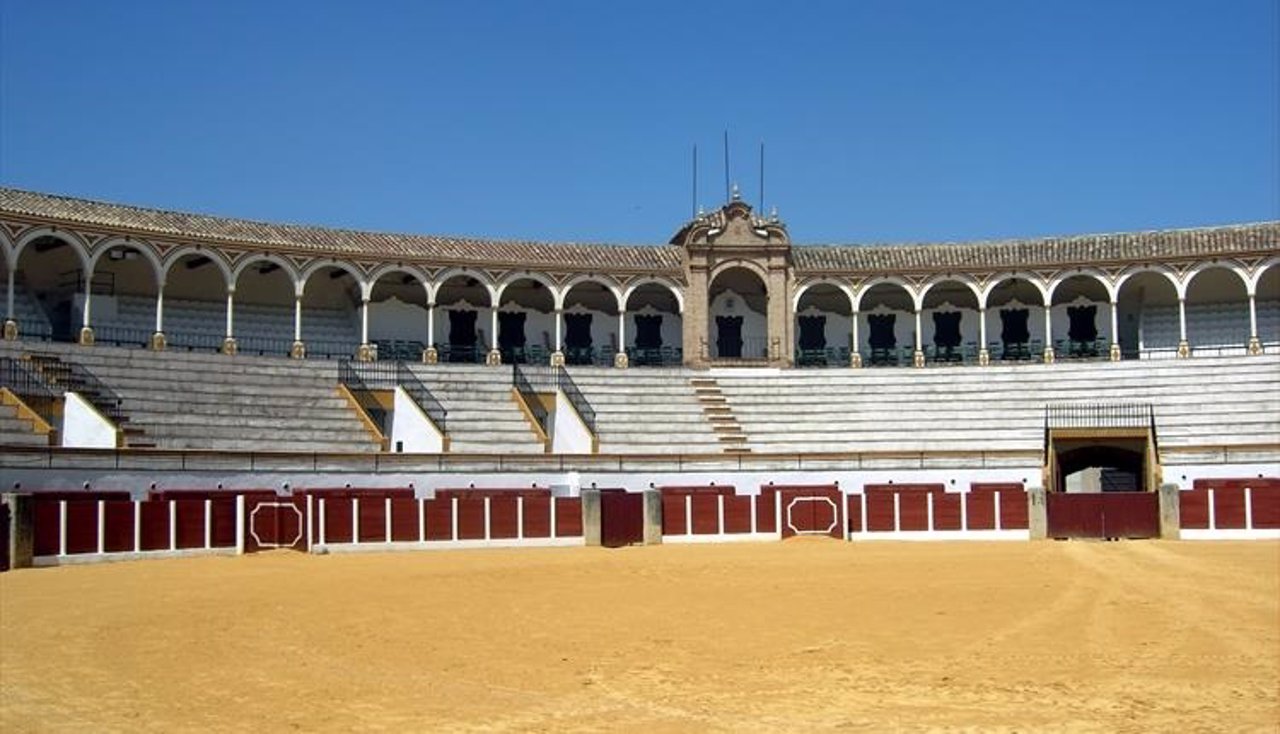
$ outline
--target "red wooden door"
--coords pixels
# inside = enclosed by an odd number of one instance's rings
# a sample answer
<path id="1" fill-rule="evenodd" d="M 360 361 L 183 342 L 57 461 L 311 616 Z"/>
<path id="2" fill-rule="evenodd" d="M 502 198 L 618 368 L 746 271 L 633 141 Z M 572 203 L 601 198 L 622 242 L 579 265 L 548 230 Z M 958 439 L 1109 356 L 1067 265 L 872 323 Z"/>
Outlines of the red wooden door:
<path id="1" fill-rule="evenodd" d="M 306 550 L 305 501 L 304 497 L 278 497 L 274 495 L 262 494 L 245 496 L 245 530 L 244 547 L 246 552 L 280 548 Z"/>
<path id="2" fill-rule="evenodd" d="M 1046 507 L 1048 536 L 1056 538 L 1142 538 L 1159 537 L 1159 511 L 1157 494 L 1148 492 L 1108 492 L 1083 494 L 1048 493 Z"/>
<path id="3" fill-rule="evenodd" d="M 639 493 L 630 493 L 620 490 L 601 490 L 600 497 L 601 525 L 601 544 L 606 547 L 618 547 L 643 542 L 643 495 Z"/>
<path id="4" fill-rule="evenodd" d="M 795 489 L 780 489 L 779 494 L 782 513 L 782 538 L 803 534 L 830 535 L 834 537 L 841 537 L 840 519 L 840 496 L 838 490 L 823 488 L 799 488 Z"/>

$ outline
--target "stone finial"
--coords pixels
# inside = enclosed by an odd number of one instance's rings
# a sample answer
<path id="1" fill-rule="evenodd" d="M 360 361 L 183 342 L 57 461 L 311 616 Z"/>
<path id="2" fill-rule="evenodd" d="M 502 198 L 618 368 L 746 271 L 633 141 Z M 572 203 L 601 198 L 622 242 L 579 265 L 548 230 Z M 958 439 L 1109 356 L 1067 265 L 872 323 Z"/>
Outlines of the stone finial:
<path id="1" fill-rule="evenodd" d="M 291 346 L 290 353 L 290 357 L 294 359 L 305 359 L 306 353 L 305 343 L 299 340 L 294 342 Z"/>
<path id="2" fill-rule="evenodd" d="M 222 347 L 222 353 L 231 356 L 236 355 L 238 351 L 238 345 L 236 340 L 232 337 L 226 337 L 223 342 Z"/>
<path id="3" fill-rule="evenodd" d="M 438 350 L 434 347 L 428 347 L 423 350 L 422 357 L 422 362 L 425 364 L 433 365 L 438 363 L 439 359 Z"/>
<path id="4" fill-rule="evenodd" d="M 770 222 L 775 224 L 780 221 L 778 211 L 776 206 L 772 206 L 769 219 Z"/>
<path id="5" fill-rule="evenodd" d="M 12 319 L 8 319 L 4 322 L 3 331 L 3 339 L 6 341 L 13 341 L 17 339 L 19 334 L 19 330 L 18 323 Z"/>
<path id="6" fill-rule="evenodd" d="M 731 189 L 731 200 L 736 202 L 737 201 L 741 201 L 741 193 L 738 185 L 734 183 Z"/>
<path id="7" fill-rule="evenodd" d="M 79 333 L 79 344 L 83 346 L 92 346 L 95 342 L 95 337 L 93 329 L 88 326 L 84 326 Z"/>
<path id="8" fill-rule="evenodd" d="M 156 331 L 151 336 L 149 340 L 149 348 L 153 351 L 164 351 L 167 346 L 167 339 L 164 333 L 160 331 Z"/>

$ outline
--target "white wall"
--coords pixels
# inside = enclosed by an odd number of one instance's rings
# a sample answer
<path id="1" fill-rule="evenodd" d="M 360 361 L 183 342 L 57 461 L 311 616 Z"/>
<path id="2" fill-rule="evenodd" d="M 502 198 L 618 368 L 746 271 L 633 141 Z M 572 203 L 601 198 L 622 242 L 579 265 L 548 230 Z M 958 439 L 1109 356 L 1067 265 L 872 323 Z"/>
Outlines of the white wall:
<path id="1" fill-rule="evenodd" d="M 390 447 L 393 452 L 399 447 L 405 453 L 443 453 L 443 436 L 437 427 L 422 411 L 402 387 L 396 386 L 394 394 L 394 401 L 391 419 Z"/>
<path id="2" fill-rule="evenodd" d="M 68 391 L 65 395 L 62 429 L 60 433 L 62 446 L 82 448 L 117 448 L 117 427 L 87 401 L 74 392 Z"/>
<path id="3" fill-rule="evenodd" d="M 552 452 L 558 454 L 592 454 L 592 436 L 578 414 L 562 391 L 557 390 L 555 409 L 552 418 Z"/>
<path id="4" fill-rule="evenodd" d="M 635 315 L 646 316 L 656 315 L 662 317 L 660 331 L 663 347 L 682 348 L 683 335 L 681 314 L 661 311 L 648 304 L 640 309 L 628 312 L 626 320 L 626 342 L 628 347 L 634 347 L 637 331 L 635 319 Z"/>
<path id="5" fill-rule="evenodd" d="M 393 296 L 382 301 L 370 302 L 368 306 L 369 337 L 370 341 L 383 340 L 402 340 L 427 342 L 427 311 L 424 307 L 402 301 Z"/>

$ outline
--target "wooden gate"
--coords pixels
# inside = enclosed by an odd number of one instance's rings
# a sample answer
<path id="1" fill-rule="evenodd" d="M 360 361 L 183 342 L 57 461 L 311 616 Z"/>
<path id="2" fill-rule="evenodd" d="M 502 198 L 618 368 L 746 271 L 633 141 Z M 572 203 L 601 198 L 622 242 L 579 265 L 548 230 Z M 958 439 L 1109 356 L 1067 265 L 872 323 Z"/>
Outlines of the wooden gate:
<path id="1" fill-rule="evenodd" d="M 601 533 L 601 544 L 606 547 L 619 547 L 643 542 L 643 495 L 639 493 L 630 493 L 622 489 L 606 489 L 600 491 Z"/>
<path id="2" fill-rule="evenodd" d="M 245 494 L 244 548 L 246 552 L 282 548 L 306 551 L 305 496 L 281 497 L 274 494 L 254 494 Z"/>
<path id="3" fill-rule="evenodd" d="M 837 538 L 843 538 L 842 507 L 843 498 L 837 486 L 797 486 L 775 487 L 781 507 L 781 537 L 785 539 L 797 535 L 827 535 Z"/>
<path id="4" fill-rule="evenodd" d="M 1153 492 L 1113 492 L 1073 494 L 1055 492 L 1047 494 L 1047 535 L 1054 538 L 1151 538 L 1159 536 L 1159 512 L 1158 495 Z"/>

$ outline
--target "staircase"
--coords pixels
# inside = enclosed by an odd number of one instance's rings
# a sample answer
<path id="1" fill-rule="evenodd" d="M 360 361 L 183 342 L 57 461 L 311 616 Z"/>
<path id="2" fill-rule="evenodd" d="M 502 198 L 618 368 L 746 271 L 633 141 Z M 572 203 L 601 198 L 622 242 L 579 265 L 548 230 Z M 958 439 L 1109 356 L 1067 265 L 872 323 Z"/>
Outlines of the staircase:
<path id="1" fill-rule="evenodd" d="M 725 453 L 750 453 L 751 449 L 747 445 L 747 437 L 733 412 L 733 408 L 723 393 L 716 379 L 712 377 L 696 377 L 688 379 L 701 406 L 705 417 L 712 427 Z"/>
<path id="2" fill-rule="evenodd" d="M 27 364 L 46 384 L 59 393 L 74 392 L 89 403 L 116 426 L 123 440 L 123 445 L 132 448 L 155 448 L 155 443 L 147 437 L 144 429 L 130 424 L 128 416 L 122 406 L 123 400 L 92 372 L 78 364 L 64 361 L 56 354 L 34 353 L 23 356 Z"/>
<path id="3" fill-rule="evenodd" d="M 513 398 L 510 369 L 475 365 L 448 364 L 431 366 L 414 364 L 408 368 L 448 412 L 450 453 L 495 454 L 541 454 L 547 452 L 544 443 L 536 435 Z"/>

